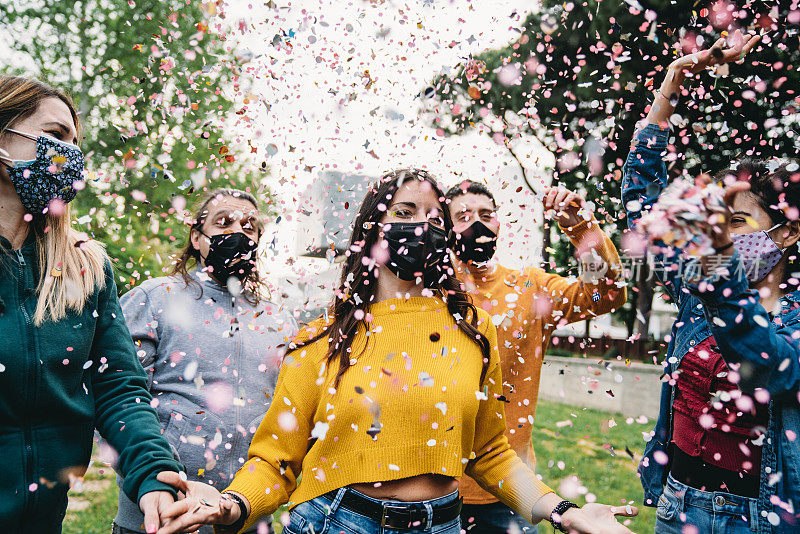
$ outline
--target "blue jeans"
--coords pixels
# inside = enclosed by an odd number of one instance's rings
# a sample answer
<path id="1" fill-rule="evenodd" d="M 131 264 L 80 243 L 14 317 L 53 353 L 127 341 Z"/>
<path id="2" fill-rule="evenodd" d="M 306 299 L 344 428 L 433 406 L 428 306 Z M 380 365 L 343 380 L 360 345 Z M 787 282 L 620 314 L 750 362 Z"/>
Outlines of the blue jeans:
<path id="1" fill-rule="evenodd" d="M 388 528 L 382 528 L 379 522 L 356 513 L 339 505 L 346 492 L 356 491 L 349 488 L 341 488 L 333 500 L 323 496 L 299 504 L 290 511 L 290 524 L 282 530 L 286 534 L 406 534 L 411 531 Z M 457 491 L 446 496 L 426 501 L 413 502 L 383 501 L 360 494 L 364 497 L 377 503 L 390 503 L 394 506 L 413 505 L 423 505 L 432 515 L 432 507 L 449 503 L 459 497 Z M 461 521 L 457 518 L 447 523 L 436 525 L 429 529 L 419 528 L 412 532 L 424 532 L 428 534 L 461 534 Z"/>
<path id="2" fill-rule="evenodd" d="M 272 522 L 270 517 L 265 517 L 259 521 L 247 531 L 244 531 L 244 534 L 274 534 L 274 531 L 272 527 Z M 131 529 L 120 526 L 114 522 L 112 522 L 112 534 L 140 534 L 146 531 L 143 529 Z M 207 525 L 200 527 L 198 534 L 214 534 L 213 526 Z M 259 530 L 259 526 L 263 524 L 266 526 L 266 530 Z"/>
<path id="3" fill-rule="evenodd" d="M 486 504 L 466 504 L 462 505 L 461 520 L 462 526 L 468 534 L 533 534 L 537 533 L 537 528 L 507 506 L 500 502 Z"/>
<path id="4" fill-rule="evenodd" d="M 752 522 L 758 520 L 757 500 L 722 492 L 706 492 L 688 486 L 673 479 L 670 474 L 663 492 L 657 503 L 655 534 L 688 534 L 692 532 L 700 534 L 748 534 L 757 531 L 757 523 Z"/>

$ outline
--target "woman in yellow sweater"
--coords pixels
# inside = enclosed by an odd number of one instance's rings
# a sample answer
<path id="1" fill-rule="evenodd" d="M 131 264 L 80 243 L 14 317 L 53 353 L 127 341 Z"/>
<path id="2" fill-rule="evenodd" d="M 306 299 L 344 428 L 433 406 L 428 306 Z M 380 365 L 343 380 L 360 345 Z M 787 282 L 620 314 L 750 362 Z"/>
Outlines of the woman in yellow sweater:
<path id="1" fill-rule="evenodd" d="M 487 490 L 534 524 L 544 519 L 575 532 L 630 533 L 614 515 L 635 516 L 635 509 L 591 503 L 581 508 L 561 499 L 516 456 L 504 435 L 504 403 L 496 331 L 487 313 L 476 309 L 460 288 L 446 252 L 446 237 L 453 225 L 441 190 L 427 171 L 401 170 L 386 174 L 367 194 L 357 215 L 331 317 L 314 321 L 301 332 L 284 360 L 271 406 L 252 441 L 247 461 L 222 495 L 214 488 L 164 472 L 160 478 L 188 495 L 165 514 L 174 519 L 158 532 L 176 532 L 212 522 L 222 532 L 245 530 L 287 502 L 291 508 L 290 523 L 283 531 L 288 534 L 323 533 L 365 534 L 410 531 L 460 534 L 458 480 L 465 472 Z"/>

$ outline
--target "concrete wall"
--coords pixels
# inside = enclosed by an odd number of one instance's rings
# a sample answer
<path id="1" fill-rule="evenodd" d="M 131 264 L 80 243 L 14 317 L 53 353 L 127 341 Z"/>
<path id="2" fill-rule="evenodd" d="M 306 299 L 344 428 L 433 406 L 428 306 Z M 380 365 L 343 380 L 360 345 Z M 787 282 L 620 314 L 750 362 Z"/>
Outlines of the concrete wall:
<path id="1" fill-rule="evenodd" d="M 582 407 L 598 409 L 634 417 L 644 415 L 652 419 L 657 418 L 660 398 L 662 366 L 632 362 L 627 367 L 623 361 L 601 361 L 597 359 L 546 356 L 542 370 L 539 397 L 551 401 Z"/>

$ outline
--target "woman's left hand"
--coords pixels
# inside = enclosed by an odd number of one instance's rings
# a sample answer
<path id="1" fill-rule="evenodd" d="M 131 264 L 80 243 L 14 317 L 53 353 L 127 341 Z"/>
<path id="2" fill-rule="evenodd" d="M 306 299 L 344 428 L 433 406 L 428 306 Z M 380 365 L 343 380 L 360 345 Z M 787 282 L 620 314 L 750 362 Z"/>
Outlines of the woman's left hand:
<path id="1" fill-rule="evenodd" d="M 587 503 L 582 508 L 570 508 L 561 516 L 561 523 L 568 532 L 582 534 L 634 534 L 631 530 L 617 521 L 617 516 L 626 517 L 635 517 L 638 513 L 638 508 L 631 506 L 613 506 L 597 503 Z"/>

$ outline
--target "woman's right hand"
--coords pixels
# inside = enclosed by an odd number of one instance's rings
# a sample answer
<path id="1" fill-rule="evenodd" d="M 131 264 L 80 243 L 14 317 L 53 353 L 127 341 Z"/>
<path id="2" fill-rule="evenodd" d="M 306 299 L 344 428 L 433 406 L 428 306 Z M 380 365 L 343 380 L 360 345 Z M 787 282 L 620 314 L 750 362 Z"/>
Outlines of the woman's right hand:
<path id="1" fill-rule="evenodd" d="M 207 484 L 199 482 L 184 480 L 176 472 L 162 472 L 157 475 L 158 480 L 172 486 L 186 497 L 170 505 L 162 512 L 161 517 L 167 519 L 163 527 L 158 530 L 158 534 L 169 534 L 181 532 L 194 532 L 203 524 L 231 525 L 240 518 L 240 508 L 231 500 L 223 495 L 215 488 Z"/>
<path id="2" fill-rule="evenodd" d="M 638 513 L 638 508 L 631 506 L 613 506 L 597 503 L 589 503 L 580 508 L 571 508 L 562 515 L 561 522 L 564 528 L 570 533 L 587 534 L 633 534 L 633 532 L 624 525 L 618 522 L 617 516 L 626 517 L 635 517 Z"/>
<path id="3" fill-rule="evenodd" d="M 710 49 L 682 56 L 671 63 L 668 68 L 679 73 L 689 72 L 693 74 L 714 66 L 725 64 L 742 60 L 760 39 L 760 35 L 750 34 L 745 35 L 738 28 L 731 38 L 732 46 L 725 48 L 726 41 L 724 37 L 718 39 Z"/>
<path id="4" fill-rule="evenodd" d="M 588 503 L 579 508 L 575 507 L 569 508 L 559 517 L 553 517 L 553 513 L 563 498 L 554 492 L 550 492 L 541 497 L 536 503 L 532 511 L 532 518 L 534 523 L 544 520 L 551 521 L 555 519 L 559 520 L 562 526 L 567 532 L 581 534 L 634 534 L 631 530 L 617 520 L 617 517 L 635 517 L 639 511 L 636 507 L 628 505 L 624 506 L 614 506 L 597 503 Z"/>
<path id="5" fill-rule="evenodd" d="M 736 30 L 731 38 L 733 45 L 724 49 L 726 43 L 725 38 L 719 38 L 710 49 L 683 56 L 673 61 L 669 66 L 662 84 L 656 94 L 656 99 L 648 112 L 647 122 L 655 124 L 663 124 L 667 122 L 675 110 L 676 98 L 686 78 L 687 72 L 693 74 L 711 67 L 741 60 L 760 41 L 760 36 L 751 34 L 744 35 L 740 30 Z"/>

